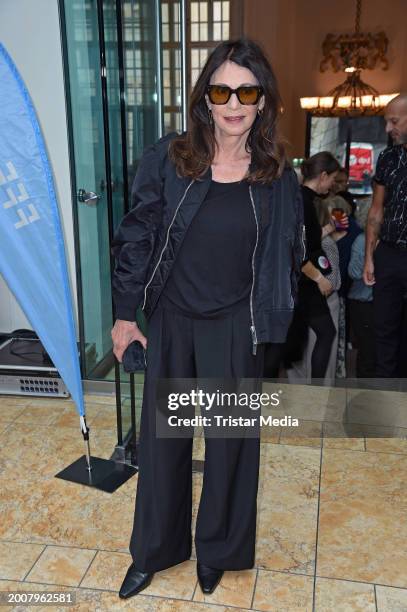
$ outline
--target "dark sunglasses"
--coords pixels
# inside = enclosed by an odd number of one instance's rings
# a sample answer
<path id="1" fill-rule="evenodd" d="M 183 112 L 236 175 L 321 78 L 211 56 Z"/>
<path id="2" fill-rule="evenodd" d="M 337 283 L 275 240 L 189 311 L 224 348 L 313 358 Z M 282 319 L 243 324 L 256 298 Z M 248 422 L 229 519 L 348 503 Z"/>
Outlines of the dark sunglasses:
<path id="1" fill-rule="evenodd" d="M 230 87 L 221 85 L 209 85 L 207 88 L 207 93 L 212 104 L 226 104 L 229 100 L 233 92 L 236 93 L 238 99 L 241 104 L 248 105 L 253 105 L 257 103 L 263 92 L 262 86 L 241 86 L 236 89 L 231 89 Z"/>

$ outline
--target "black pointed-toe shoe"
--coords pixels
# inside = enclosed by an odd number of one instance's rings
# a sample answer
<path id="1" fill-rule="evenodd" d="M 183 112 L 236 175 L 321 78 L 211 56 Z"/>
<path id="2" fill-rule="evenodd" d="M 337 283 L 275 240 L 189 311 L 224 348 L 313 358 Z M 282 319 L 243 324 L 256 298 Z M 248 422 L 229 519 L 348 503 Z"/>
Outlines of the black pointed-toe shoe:
<path id="1" fill-rule="evenodd" d="M 224 570 L 209 567 L 197 562 L 197 573 L 199 582 L 202 592 L 206 594 L 210 594 L 213 592 L 223 576 Z"/>
<path id="2" fill-rule="evenodd" d="M 155 572 L 144 573 L 134 567 L 134 563 L 130 565 L 119 592 L 119 598 L 126 599 L 138 593 L 145 588 L 148 587 L 151 582 Z"/>

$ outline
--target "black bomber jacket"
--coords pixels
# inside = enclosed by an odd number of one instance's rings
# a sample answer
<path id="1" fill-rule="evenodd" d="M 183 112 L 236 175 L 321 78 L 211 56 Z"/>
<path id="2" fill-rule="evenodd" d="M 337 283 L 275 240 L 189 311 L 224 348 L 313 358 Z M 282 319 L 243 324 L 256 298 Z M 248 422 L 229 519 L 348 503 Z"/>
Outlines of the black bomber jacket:
<path id="1" fill-rule="evenodd" d="M 131 191 L 131 209 L 123 218 L 114 235 L 111 251 L 115 257 L 115 267 L 112 280 L 112 289 L 116 318 L 131 321 L 136 320 L 136 311 L 140 306 L 148 321 L 157 303 L 175 261 L 184 237 L 193 218 L 208 191 L 212 176 L 210 166 L 204 177 L 195 180 L 188 177 L 180 178 L 176 173 L 175 166 L 168 156 L 168 143 L 178 133 L 172 132 L 146 148 L 140 161 Z M 303 205 L 300 187 L 294 170 L 287 165 L 281 177 L 269 184 L 251 183 L 249 189 L 250 201 L 256 221 L 257 237 L 252 256 L 253 277 L 250 296 L 251 330 L 254 355 L 257 343 L 272 342 L 284 342 L 291 322 L 297 295 L 298 282 L 306 250 Z"/>

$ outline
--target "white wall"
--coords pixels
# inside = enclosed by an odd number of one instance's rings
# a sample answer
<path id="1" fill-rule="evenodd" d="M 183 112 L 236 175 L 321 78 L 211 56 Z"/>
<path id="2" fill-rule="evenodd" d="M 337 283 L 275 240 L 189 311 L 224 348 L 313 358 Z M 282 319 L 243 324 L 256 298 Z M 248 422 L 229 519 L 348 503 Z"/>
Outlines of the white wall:
<path id="1" fill-rule="evenodd" d="M 67 128 L 60 29 L 57 0 L 0 0 L 0 40 L 7 50 L 17 67 L 31 96 L 42 130 L 54 175 L 55 185 L 62 218 L 70 277 L 75 307 L 75 316 L 77 321 L 76 286 L 71 190 L 69 166 Z M 3 279 L 0 275 L 0 331 L 9 332 L 17 328 L 32 328 Z"/>

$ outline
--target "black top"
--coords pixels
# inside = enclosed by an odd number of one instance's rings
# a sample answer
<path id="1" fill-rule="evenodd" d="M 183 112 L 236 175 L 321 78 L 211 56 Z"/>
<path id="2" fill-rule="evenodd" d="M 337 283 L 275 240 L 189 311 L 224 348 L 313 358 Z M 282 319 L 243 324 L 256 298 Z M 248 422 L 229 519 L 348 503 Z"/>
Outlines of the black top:
<path id="1" fill-rule="evenodd" d="M 304 210 L 304 220 L 306 240 L 306 255 L 302 266 L 310 260 L 322 273 L 322 270 L 318 263 L 319 255 L 324 254 L 321 244 L 322 229 L 319 223 L 314 203 L 314 198 L 318 196 L 318 193 L 306 186 L 301 186 Z M 317 314 L 323 314 L 329 311 L 326 299 L 321 293 L 316 282 L 311 279 L 302 273 L 300 277 L 298 289 L 298 304 L 297 309 L 302 312 L 308 311 Z"/>
<path id="2" fill-rule="evenodd" d="M 384 218 L 380 233 L 380 239 L 393 244 L 399 247 L 407 249 L 407 148 L 403 145 L 396 145 L 398 146 L 388 147 L 381 152 L 378 158 L 376 168 L 376 173 L 374 179 L 378 184 L 385 186 Z"/>
<path id="3" fill-rule="evenodd" d="M 200 318 L 220 318 L 232 312 L 249 299 L 252 281 L 252 256 L 256 241 L 256 223 L 247 181 L 224 183 L 212 181 L 206 197 L 193 219 L 186 233 L 170 275 L 160 297 L 160 302 L 166 307 Z"/>
<path id="4" fill-rule="evenodd" d="M 305 258 L 303 262 L 303 265 L 308 262 L 312 254 L 313 253 L 321 250 L 321 243 L 322 229 L 318 221 L 316 210 L 314 204 L 314 198 L 318 196 L 318 193 L 306 186 L 301 186 L 304 210 L 304 220 L 306 239 L 306 251 Z"/>

